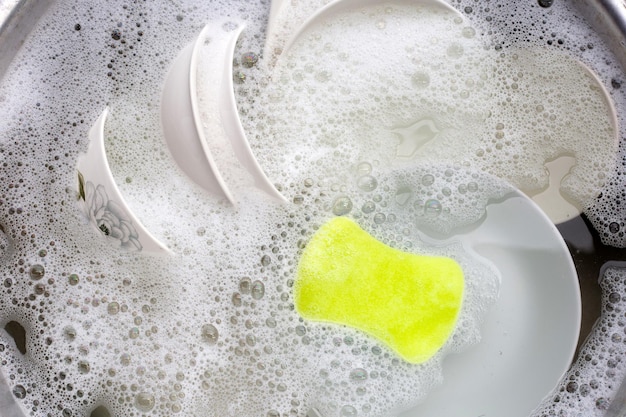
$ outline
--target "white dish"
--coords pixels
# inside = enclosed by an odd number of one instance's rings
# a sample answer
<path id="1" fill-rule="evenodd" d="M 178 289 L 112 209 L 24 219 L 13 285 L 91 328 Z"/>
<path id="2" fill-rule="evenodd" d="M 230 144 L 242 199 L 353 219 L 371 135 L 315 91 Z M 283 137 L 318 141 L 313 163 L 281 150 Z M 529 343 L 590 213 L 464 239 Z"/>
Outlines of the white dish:
<path id="1" fill-rule="evenodd" d="M 244 23 L 229 31 L 229 21 L 216 21 L 207 24 L 194 41 L 182 50 L 172 64 L 162 94 L 161 119 L 165 140 L 169 150 L 175 161 L 185 174 L 197 184 L 210 193 L 236 204 L 231 184 L 227 184 L 218 161 L 219 156 L 212 147 L 218 146 L 228 152 L 232 152 L 240 164 L 238 168 L 251 174 L 254 182 L 254 186 L 280 202 L 286 201 L 266 176 L 253 154 L 240 121 L 233 86 L 233 58 L 237 40 L 245 27 Z M 207 48 L 206 52 L 212 58 L 203 72 L 211 89 L 204 99 L 208 117 L 202 120 L 197 89 L 199 55 L 202 48 Z"/>
<path id="2" fill-rule="evenodd" d="M 77 164 L 78 178 L 79 200 L 88 218 L 89 224 L 110 242 L 126 250 L 135 251 L 142 251 L 161 254 L 170 253 L 169 249 L 155 238 L 141 223 L 132 212 L 120 192 L 113 177 L 106 155 L 104 139 L 104 126 L 109 111 L 106 107 L 89 131 L 89 144 L 87 152 L 79 157 Z"/>
<path id="3" fill-rule="evenodd" d="M 527 200 L 520 196 L 489 207 L 489 218 L 468 236 L 466 242 L 479 253 L 493 261 L 501 270 L 504 276 L 500 299 L 485 323 L 482 343 L 469 351 L 448 358 L 444 368 L 446 381 L 443 386 L 429 395 L 424 404 L 411 411 L 408 415 L 419 416 L 526 416 L 549 391 L 569 364 L 577 338 L 580 313 L 578 286 L 574 270 L 566 248 L 555 229 Z M 498 246 L 501 238 L 508 236 L 511 232 L 519 236 L 519 244 L 512 248 Z"/>
<path id="4" fill-rule="evenodd" d="M 382 4 L 380 0 L 332 0 L 309 17 L 306 20 L 290 37 L 286 42 L 283 51 L 283 53 L 289 50 L 300 36 L 310 28 L 322 23 L 326 20 L 338 14 L 349 11 L 356 12 L 360 9 L 369 6 Z M 444 10 L 461 18 L 463 17 L 460 12 L 450 5 L 442 0 L 395 0 L 392 4 L 419 5 L 428 8 Z"/>
<path id="5" fill-rule="evenodd" d="M 500 270 L 502 277 L 499 298 L 488 314 L 481 330 L 482 340 L 478 345 L 457 355 L 448 356 L 443 364 L 444 383 L 428 395 L 422 404 L 407 412 L 404 416 L 471 417 L 527 417 L 557 384 L 570 366 L 578 340 L 581 320 L 581 299 L 577 275 L 568 250 L 558 231 L 547 216 L 529 199 L 518 192 L 518 195 L 487 207 L 487 218 L 478 228 L 460 237 L 467 247 L 491 261 Z M 511 236 L 517 236 L 517 242 L 511 246 Z"/>
<path id="6" fill-rule="evenodd" d="M 267 27 L 264 51 L 265 60 L 269 63 L 270 67 L 274 65 L 277 56 L 289 50 L 297 38 L 309 28 L 336 14 L 350 10 L 355 10 L 372 5 L 381 4 L 381 0 L 320 0 L 304 2 L 288 2 L 284 0 L 272 0 Z M 443 0 L 396 0 L 396 3 L 412 5 L 422 5 L 428 7 L 439 8 L 461 16 L 457 10 Z"/>
<path id="7" fill-rule="evenodd" d="M 549 184 L 547 188 L 539 193 L 529 194 L 533 201 L 539 205 L 552 221 L 556 225 L 572 219 L 580 215 L 584 209 L 565 199 L 560 190 L 561 183 L 569 173 L 576 163 L 576 159 L 571 156 L 563 156 L 545 163 L 545 167 L 549 174 Z M 614 136 L 614 145 L 616 152 L 619 144 L 619 126 L 618 122 L 617 111 L 609 93 L 596 73 L 581 61 L 577 63 L 588 73 L 591 82 L 596 90 L 601 92 L 605 103 L 608 114 L 607 116 L 613 126 Z"/>

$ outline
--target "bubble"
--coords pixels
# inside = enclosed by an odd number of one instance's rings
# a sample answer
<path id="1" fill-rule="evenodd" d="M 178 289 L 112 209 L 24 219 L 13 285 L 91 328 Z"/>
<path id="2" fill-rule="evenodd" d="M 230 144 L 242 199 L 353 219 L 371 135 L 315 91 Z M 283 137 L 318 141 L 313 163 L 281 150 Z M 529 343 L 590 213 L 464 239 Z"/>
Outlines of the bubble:
<path id="1" fill-rule="evenodd" d="M 610 405 L 610 401 L 608 399 L 604 398 L 598 398 L 596 401 L 596 408 L 600 410 L 608 410 Z"/>
<path id="2" fill-rule="evenodd" d="M 73 341 L 76 338 L 77 334 L 77 333 L 74 327 L 72 326 L 66 326 L 63 330 L 63 334 L 65 339 L 69 341 Z"/>
<path id="3" fill-rule="evenodd" d="M 134 406 L 140 411 L 145 412 L 149 412 L 154 408 L 155 404 L 155 397 L 147 392 L 139 392 L 135 397 Z"/>
<path id="4" fill-rule="evenodd" d="M 119 303 L 115 302 L 110 302 L 107 306 L 107 310 L 108 314 L 113 315 L 117 314 L 120 310 L 120 306 Z"/>
<path id="5" fill-rule="evenodd" d="M 214 325 L 210 324 L 204 324 L 201 329 L 201 336 L 204 341 L 209 344 L 212 345 L 216 344 L 219 338 L 219 334 L 218 330 Z"/>
<path id="6" fill-rule="evenodd" d="M 448 47 L 447 51 L 446 51 L 448 56 L 452 58 L 460 58 L 464 53 L 464 48 L 459 44 L 454 43 Z"/>
<path id="7" fill-rule="evenodd" d="M 85 374 L 89 372 L 91 368 L 89 362 L 82 360 L 78 362 L 78 368 L 80 373 Z"/>
<path id="8" fill-rule="evenodd" d="M 364 203 L 361 209 L 362 212 L 366 214 L 367 214 L 371 213 L 375 211 L 376 207 L 375 203 L 371 201 L 368 201 Z"/>
<path id="9" fill-rule="evenodd" d="M 125 354 L 120 355 L 120 364 L 127 366 L 130 364 L 131 358 L 129 354 L 127 353 L 123 353 Z"/>
<path id="10" fill-rule="evenodd" d="M 356 409 L 353 406 L 349 405 L 344 405 L 341 409 L 341 416 L 346 417 L 355 417 L 358 413 Z"/>
<path id="11" fill-rule="evenodd" d="M 29 273 L 31 279 L 36 280 L 43 278 L 45 271 L 44 267 L 42 265 L 36 264 L 31 267 Z"/>
<path id="12" fill-rule="evenodd" d="M 423 176 L 422 175 L 421 181 L 422 185 L 427 186 L 429 186 L 433 184 L 435 180 L 435 177 L 431 174 L 427 174 Z"/>
<path id="13" fill-rule="evenodd" d="M 368 162 L 360 162 L 357 166 L 357 174 L 360 176 L 364 176 L 369 175 L 372 171 L 372 165 Z"/>
<path id="14" fill-rule="evenodd" d="M 576 392 L 578 389 L 578 385 L 576 382 L 572 381 L 573 382 L 569 382 L 566 387 L 567 392 L 572 393 Z"/>
<path id="15" fill-rule="evenodd" d="M 358 179 L 357 184 L 360 189 L 366 192 L 370 192 L 376 189 L 376 188 L 378 184 L 377 179 L 370 175 L 364 175 Z"/>
<path id="16" fill-rule="evenodd" d="M 580 384 L 579 392 L 581 396 L 581 397 L 585 397 L 589 395 L 590 391 L 590 388 L 588 384 L 582 384 L 581 386 Z"/>
<path id="17" fill-rule="evenodd" d="M 475 37 L 476 33 L 476 31 L 473 27 L 469 26 L 462 28 L 462 35 L 466 38 L 471 38 Z"/>
<path id="18" fill-rule="evenodd" d="M 38 283 L 34 285 L 33 290 L 34 294 L 39 295 L 43 294 L 45 291 L 45 285 L 41 283 Z"/>
<path id="19" fill-rule="evenodd" d="M 320 71 L 315 74 L 315 79 L 316 81 L 324 83 L 330 80 L 331 76 L 331 73 L 328 71 Z"/>
<path id="20" fill-rule="evenodd" d="M 414 73 L 411 78 L 412 85 L 420 89 L 422 89 L 427 88 L 430 84 L 430 77 L 428 73 L 419 71 L 419 72 Z"/>
<path id="21" fill-rule="evenodd" d="M 246 74 L 240 71 L 235 71 L 233 75 L 233 81 L 238 84 L 242 84 L 245 82 L 247 78 Z"/>
<path id="22" fill-rule="evenodd" d="M 245 295 L 250 294 L 252 286 L 252 282 L 250 278 L 246 277 L 245 277 L 240 280 L 239 285 L 239 291 L 243 294 Z"/>
<path id="23" fill-rule="evenodd" d="M 361 368 L 356 368 L 350 371 L 350 380 L 354 382 L 362 382 L 366 380 L 368 375 L 367 371 L 365 369 Z"/>
<path id="24" fill-rule="evenodd" d="M 265 293 L 265 288 L 264 283 L 258 280 L 256 280 L 252 283 L 251 294 L 253 299 L 257 300 L 262 299 Z"/>
<path id="25" fill-rule="evenodd" d="M 438 200 L 434 199 L 431 199 L 427 200 L 424 206 L 424 214 L 429 217 L 436 217 L 440 215 L 442 211 L 442 206 L 440 202 Z"/>
<path id="26" fill-rule="evenodd" d="M 68 278 L 68 281 L 70 285 L 74 286 L 78 284 L 79 282 L 79 278 L 77 274 L 70 274 Z"/>
<path id="27" fill-rule="evenodd" d="M 258 61 L 258 55 L 253 52 L 247 52 L 243 54 L 242 53 L 241 61 L 242 65 L 247 68 L 250 68 L 254 66 Z"/>
<path id="28" fill-rule="evenodd" d="M 333 204 L 332 211 L 336 216 L 342 216 L 348 214 L 352 210 L 353 204 L 350 198 L 344 196 L 336 199 Z"/>
<path id="29" fill-rule="evenodd" d="M 12 392 L 16 399 L 22 399 L 26 397 L 27 392 L 24 386 L 18 384 L 13 387 Z"/>

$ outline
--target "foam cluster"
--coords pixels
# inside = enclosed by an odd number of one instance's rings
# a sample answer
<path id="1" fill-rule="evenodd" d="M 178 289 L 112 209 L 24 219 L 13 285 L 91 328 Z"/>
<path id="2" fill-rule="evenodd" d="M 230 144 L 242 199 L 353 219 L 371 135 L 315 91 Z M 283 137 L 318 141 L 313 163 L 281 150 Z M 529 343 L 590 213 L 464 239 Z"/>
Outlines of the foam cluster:
<path id="1" fill-rule="evenodd" d="M 3 223 L 4 286 L 0 309 L 6 330 L 2 340 L 3 370 L 20 407 L 35 414 L 110 415 L 303 415 L 313 408 L 325 416 L 378 415 L 414 404 L 442 380 L 441 360 L 451 352 L 458 352 L 480 340 L 479 322 L 497 297 L 498 274 L 492 267 L 454 242 L 437 247 L 422 239 L 412 217 L 424 214 L 402 214 L 396 186 L 382 186 L 390 172 L 376 168 L 377 163 L 345 164 L 341 170 L 326 163 L 312 170 L 297 167 L 285 178 L 275 179 L 291 204 L 278 205 L 244 182 L 239 209 L 204 192 L 184 176 L 167 153 L 159 122 L 160 90 L 169 65 L 181 48 L 192 41 L 218 5 L 188 11 L 167 7 L 109 5 L 120 15 L 99 14 L 83 4 L 69 23 L 65 12 L 72 4 L 59 2 L 48 17 L 52 23 L 37 30 L 32 47 L 21 58 L 29 68 L 14 67 L 2 85 L 3 106 L 19 108 L 24 97 L 44 95 L 32 114 L 46 109 L 37 128 L 54 135 L 48 140 L 25 140 L 23 125 L 39 118 L 15 119 L 3 130 L 2 153 L 9 175 L 1 203 L 10 213 Z M 452 257 L 463 267 L 468 287 L 459 322 L 447 344 L 430 360 L 420 365 L 410 364 L 372 337 L 351 328 L 305 321 L 294 311 L 292 287 L 300 252 L 318 226 L 339 213 L 349 215 L 383 241 L 412 252 Z M 177 255 L 166 257 L 120 251 L 90 227 L 77 200 L 75 159 L 87 146 L 86 130 L 105 104 L 111 110 L 105 129 L 107 156 L 124 197 L 145 226 Z M 76 82 L 65 102 L 52 100 L 60 85 L 69 86 L 63 73 L 53 80 L 27 84 L 34 68 L 54 69 L 59 59 L 64 69 L 73 62 L 90 62 L 90 66 L 70 75 Z M 246 87 L 253 85 L 248 50 L 260 50 L 253 29 L 259 30 L 265 12 L 258 6 L 246 10 L 252 32 L 243 39 L 236 71 L 251 73 Z M 62 27 L 75 44 L 105 46 L 103 54 L 95 58 L 85 45 L 69 55 L 67 47 L 57 48 L 46 40 Z M 109 34 L 93 30 L 92 26 L 109 27 Z M 26 340 L 23 346 L 19 343 L 21 330 Z M 457 181 L 471 182 L 467 174 Z M 351 203 L 360 209 L 345 211 Z M 280 150 L 280 143 L 266 142 Z"/>
<path id="2" fill-rule="evenodd" d="M 457 4 L 472 22 L 457 13 L 405 5 L 369 7 L 365 13 L 342 14 L 303 35 L 288 52 L 274 51 L 272 61 L 261 62 L 268 2 L 241 1 L 139 2 L 58 0 L 33 31 L 0 84 L 0 159 L 0 320 L 0 364 L 14 398 L 26 415 L 159 416 L 304 415 L 313 408 L 323 416 L 381 416 L 421 401 L 442 379 L 442 360 L 447 354 L 460 352 L 480 340 L 480 324 L 497 297 L 499 275 L 491 265 L 449 238 L 482 220 L 487 204 L 507 197 L 513 189 L 497 175 L 531 193 L 546 186 L 545 161 L 563 154 L 576 156 L 577 164 L 563 188 L 570 198 L 600 217 L 607 216 L 602 205 L 594 206 L 599 188 L 614 187 L 615 124 L 594 78 L 571 58 L 599 64 L 604 85 L 621 73 L 618 65 L 594 58 L 612 56 L 593 33 L 563 1 L 544 19 L 558 23 L 584 41 L 553 34 L 547 23 L 535 24 L 528 36 L 541 48 L 554 38 L 550 51 L 531 50 L 507 15 L 486 3 Z M 383 243 L 411 253 L 451 257 L 462 266 L 466 281 L 465 298 L 454 335 L 433 358 L 421 365 L 410 365 L 368 335 L 349 328 L 305 321 L 294 311 L 292 287 L 299 255 L 318 227 L 333 216 L 348 216 Z M 248 136 L 263 168 L 290 203 L 281 207 L 244 182 L 238 209 L 203 192 L 186 178 L 169 155 L 160 127 L 160 94 L 169 66 L 180 50 L 195 38 L 203 26 L 216 17 L 248 22 L 237 52 L 235 71 L 240 112 Z M 79 153 L 86 151 L 88 129 L 106 105 L 111 109 L 105 130 L 108 160 L 122 194 L 144 225 L 176 254 L 170 258 L 120 251 L 90 227 L 77 201 L 75 162 Z M 597 391 L 585 375 L 594 374 L 599 386 L 609 386 L 622 371 L 608 372 L 609 343 L 600 332 L 580 381 L 567 401 L 550 403 L 548 413 L 609 397 L 609 391 Z M 604 321 L 622 326 L 611 310 L 607 301 Z M 525 16 L 534 23 L 541 13 L 531 7 Z M 559 107 L 564 92 L 574 97 L 569 106 Z M 604 288 L 608 296 L 622 289 Z M 620 219 L 614 236 L 624 230 Z"/>
<path id="3" fill-rule="evenodd" d="M 286 151 L 279 156 L 266 153 L 259 144 L 259 151 L 268 161 L 267 166 L 284 168 L 275 158 L 302 158 L 298 163 L 315 163 L 328 148 L 346 158 L 370 157 L 386 164 L 418 164 L 424 161 L 466 162 L 476 169 L 506 180 L 529 195 L 537 194 L 548 187 L 550 179 L 545 164 L 560 157 L 575 157 L 575 165 L 564 178 L 559 178 L 562 195 L 581 210 L 596 197 L 615 168 L 617 146 L 617 123 L 610 99 L 594 74 L 578 60 L 563 52 L 518 45 L 495 49 L 485 49 L 485 40 L 470 23 L 454 11 L 420 6 L 380 5 L 322 16 L 319 23 L 310 25 L 278 59 L 272 81 L 264 93 L 265 102 L 255 108 L 271 119 L 263 132 L 273 137 Z M 250 117 L 258 120 L 256 111 Z"/>
<path id="4" fill-rule="evenodd" d="M 567 410 L 570 415 L 599 416 L 610 415 L 609 412 L 620 414 L 626 387 L 621 385 L 626 373 L 624 358 L 626 351 L 625 334 L 626 328 L 623 318 L 626 307 L 626 265 L 622 261 L 605 264 L 600 277 L 600 285 L 602 289 L 602 316 L 596 324 L 595 331 L 585 342 L 578 354 L 578 358 L 551 395 L 547 397 L 532 415 L 541 416 L 555 415 L 558 410 Z M 615 404 L 612 404 L 615 397 Z"/>

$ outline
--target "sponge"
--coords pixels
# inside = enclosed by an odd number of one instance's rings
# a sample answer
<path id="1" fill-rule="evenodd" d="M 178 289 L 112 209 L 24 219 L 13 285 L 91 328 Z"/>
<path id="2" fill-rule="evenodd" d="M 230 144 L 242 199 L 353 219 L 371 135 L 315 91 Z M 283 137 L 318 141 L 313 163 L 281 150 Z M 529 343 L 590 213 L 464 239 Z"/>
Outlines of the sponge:
<path id="1" fill-rule="evenodd" d="M 296 310 L 303 318 L 314 321 L 330 322 L 354 327 L 380 340 L 406 361 L 412 363 L 421 363 L 428 360 L 443 346 L 454 330 L 463 300 L 464 288 L 464 276 L 460 265 L 451 258 L 416 255 L 392 248 L 377 240 L 359 227 L 355 222 L 344 217 L 335 217 L 323 225 L 314 235 L 306 247 L 299 262 L 296 281 L 294 285 L 294 298 Z"/>

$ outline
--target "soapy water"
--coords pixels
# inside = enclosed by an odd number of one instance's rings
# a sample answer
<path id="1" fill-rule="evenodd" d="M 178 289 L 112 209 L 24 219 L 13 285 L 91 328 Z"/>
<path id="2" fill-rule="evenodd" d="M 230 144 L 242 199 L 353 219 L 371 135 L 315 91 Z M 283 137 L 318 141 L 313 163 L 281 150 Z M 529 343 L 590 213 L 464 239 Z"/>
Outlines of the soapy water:
<path id="1" fill-rule="evenodd" d="M 397 211 L 395 187 L 380 192 L 380 197 L 354 192 L 362 182 L 355 180 L 347 183 L 299 180 L 296 189 L 303 199 L 295 207 L 275 206 L 252 190 L 237 212 L 224 208 L 208 213 L 215 201 L 200 207 L 206 210 L 199 223 L 180 224 L 187 234 L 171 235 L 173 246 L 181 245 L 181 255 L 171 260 L 124 253 L 84 232 L 63 241 L 76 244 L 85 255 L 100 252 L 88 261 L 79 259 L 59 260 L 52 249 L 45 253 L 33 252 L 21 268 L 18 252 L 8 253 L 12 273 L 21 277 L 4 285 L 11 298 L 4 300 L 3 312 L 26 327 L 27 357 L 10 348 L 6 349 L 11 383 L 24 405 L 43 412 L 62 405 L 68 414 L 86 415 L 97 405 L 103 405 L 115 415 L 132 415 L 138 411 L 162 416 L 180 412 L 189 415 L 304 413 L 313 406 L 324 415 L 346 415 L 350 413 L 381 415 L 391 409 L 406 407 L 423 397 L 428 390 L 441 382 L 441 358 L 479 341 L 479 322 L 497 296 L 498 276 L 493 268 L 468 254 L 460 244 L 437 247 L 423 243 L 411 222 L 412 213 Z M 409 365 L 378 341 L 350 328 L 304 321 L 294 312 L 291 292 L 298 253 L 317 226 L 330 216 L 337 198 L 348 198 L 356 208 L 364 206 L 371 196 L 377 203 L 376 213 L 354 213 L 353 217 L 380 239 L 413 252 L 453 257 L 463 268 L 467 285 L 459 326 L 441 351 L 424 365 Z M 384 176 L 372 171 L 372 177 L 384 184 Z M 191 218 L 195 205 L 181 218 Z M 385 222 L 376 221 L 378 213 L 385 216 Z M 37 308 L 32 317 L 28 314 L 33 305 Z M 63 243 L 53 245 L 60 252 Z"/>
<path id="2" fill-rule="evenodd" d="M 142 219 L 178 256 L 171 260 L 120 252 L 92 233 L 75 205 L 76 190 L 65 186 L 73 183 L 73 166 L 68 163 L 62 173 L 63 194 L 37 198 L 37 193 L 21 196 L 20 205 L 57 204 L 63 212 L 52 219 L 60 224 L 48 229 L 45 222 L 9 222 L 7 237 L 14 249 L 6 252 L 9 274 L 23 277 L 4 282 L 8 296 L 2 300 L 5 317 L 22 325 L 26 333 L 26 357 L 8 345 L 6 369 L 14 394 L 24 408 L 38 414 L 58 410 L 65 415 L 85 415 L 102 405 L 114 415 L 145 413 L 156 415 L 284 414 L 291 412 L 302 416 L 313 406 L 324 415 L 383 414 L 392 408 L 403 408 L 422 398 L 434 385 L 441 383 L 441 360 L 445 356 L 479 340 L 478 322 L 497 295 L 497 272 L 470 255 L 459 245 L 435 248 L 422 242 L 410 219 L 393 213 L 396 189 L 384 186 L 384 177 L 374 168 L 350 181 L 343 178 L 315 177 L 316 171 L 308 172 L 304 179 L 297 170 L 283 191 L 292 195 L 293 206 L 277 206 L 252 192 L 236 210 L 203 194 L 180 175 L 164 153 L 157 121 L 150 103 L 159 92 L 156 80 L 153 90 L 142 86 L 109 102 L 112 110 L 106 133 L 111 144 L 109 157 L 113 167 L 127 167 L 120 186 L 132 207 L 141 207 Z M 337 199 L 348 199 L 350 205 L 370 208 L 345 213 L 372 227 L 381 240 L 412 251 L 452 256 L 463 266 L 468 284 L 461 322 L 447 345 L 429 363 L 415 367 L 404 363 L 383 345 L 353 329 L 303 322 L 293 310 L 290 289 L 299 252 L 317 225 L 334 213 Z M 55 235 L 54 242 L 44 237 L 45 252 L 29 250 L 29 236 L 35 243 L 39 235 Z M 123 23 L 110 32 L 112 41 L 123 41 Z M 365 199 L 362 192 L 375 192 L 379 181 L 382 189 Z M 30 226 L 26 235 L 18 233 L 20 225 Z M 149 32 L 141 27 L 140 40 Z M 417 179 L 428 174 L 413 172 Z M 368 163 L 358 165 L 361 174 Z M 115 67 L 116 58 L 105 66 Z M 415 190 L 416 199 L 425 193 Z M 35 317 L 28 314 L 35 305 Z M 158 175 L 167 172 L 167 181 Z M 13 214 L 24 214 L 20 207 Z"/>
<path id="3" fill-rule="evenodd" d="M 337 13 L 302 34 L 290 49 L 277 59 L 271 82 L 262 94 L 265 99 L 249 116 L 258 124 L 258 111 L 273 118 L 260 137 L 271 135 L 284 151 L 279 157 L 301 158 L 307 166 L 318 159 L 320 150 L 332 149 L 353 158 L 366 157 L 375 158 L 383 164 L 416 164 L 424 160 L 464 162 L 477 169 L 506 180 L 531 196 L 547 189 L 549 176 L 544 164 L 563 156 L 575 157 L 576 162 L 561 184 L 560 189 L 565 198 L 581 209 L 592 202 L 614 168 L 618 142 L 611 107 L 594 76 L 574 58 L 564 53 L 514 44 L 504 49 L 485 49 L 485 40 L 468 21 L 451 12 L 414 6 L 382 4 L 358 9 L 359 13 L 351 12 Z M 283 165 L 260 144 L 257 151 L 267 162 L 268 169 L 283 170 Z"/>
<path id="4" fill-rule="evenodd" d="M 22 407 L 34 414 L 86 415 L 101 405 L 115 415 L 230 414 L 303 414 L 312 406 L 325 415 L 379 415 L 422 399 L 441 380 L 440 359 L 479 340 L 479 321 L 496 295 L 496 273 L 488 266 L 456 245 L 437 247 L 423 242 L 421 233 L 444 235 L 480 219 L 488 202 L 506 197 L 509 187 L 480 172 L 490 160 L 468 151 L 474 142 L 453 150 L 468 156 L 455 164 L 433 156 L 428 164 L 415 166 L 411 160 L 439 141 L 476 137 L 484 129 L 493 129 L 493 154 L 503 138 L 517 133 L 524 139 L 528 131 L 488 114 L 493 86 L 480 82 L 486 51 L 481 38 L 468 22 L 436 21 L 457 34 L 460 47 L 446 48 L 444 53 L 465 64 L 449 71 L 470 90 L 436 87 L 444 95 L 419 106 L 412 95 L 395 97 L 393 73 L 380 83 L 372 50 L 362 53 L 346 36 L 346 44 L 359 59 L 350 70 L 362 75 L 340 83 L 341 69 L 325 68 L 322 59 L 307 65 L 289 57 L 277 63 L 277 72 L 294 79 L 267 79 L 259 66 L 238 66 L 240 108 L 250 139 L 267 173 L 293 205 L 277 207 L 252 191 L 237 211 L 199 191 L 182 176 L 166 153 L 158 125 L 158 97 L 169 63 L 211 17 L 217 14 L 247 20 L 250 30 L 242 40 L 240 52 L 260 51 L 265 12 L 260 4 L 144 4 L 59 2 L 36 30 L 0 87 L 0 105 L 10 117 L 2 127 L 0 199 L 7 214 L 2 221 L 2 323 L 17 322 L 26 332 L 26 355 L 21 355 L 9 335 L 2 335 L 2 369 Z M 454 257 L 463 265 L 470 284 L 460 326 L 444 350 L 425 367 L 409 367 L 375 341 L 349 329 L 304 322 L 292 311 L 290 286 L 299 251 L 318 224 L 332 215 L 349 215 L 380 240 L 400 249 Z M 106 104 L 112 109 L 106 133 L 109 159 L 121 190 L 144 224 L 178 254 L 173 260 L 120 252 L 92 233 L 75 202 L 75 159 L 86 146 L 86 130 Z M 600 411 L 612 388 L 589 382 L 590 390 L 573 390 L 571 401 L 547 404 L 548 409 Z M 417 49 L 405 52 L 384 69 L 397 68 L 408 89 L 427 88 L 446 81 L 422 70 L 400 73 Z M 610 131 L 610 120 L 592 118 L 604 108 L 593 94 L 590 114 L 580 116 L 602 133 Z M 539 190 L 546 181 L 535 164 L 524 183 Z M 386 22 L 377 20 L 370 32 L 389 30 L 402 20 L 393 14 Z M 408 104 L 442 111 L 415 117 Z M 602 140 L 607 136 L 599 135 L 594 154 L 607 164 Z M 375 121 L 364 116 L 373 106 L 382 116 Z M 327 85 L 349 98 L 339 104 Z M 612 165 L 594 167 L 590 173 L 611 172 Z M 620 68 L 607 66 L 602 77 L 611 77 Z M 597 54 L 607 53 L 590 32 Z M 621 375 L 619 366 L 615 372 L 599 379 L 604 382 Z M 418 140 L 401 147 L 403 134 Z M 569 66 L 563 70 L 576 79 L 581 74 Z M 579 383 L 594 370 L 573 376 Z M 587 184 L 579 199 L 588 204 Z M 586 184 L 587 169 L 575 180 Z M 436 58 L 420 64 L 436 68 Z M 497 173 L 505 169 L 497 165 L 485 170 Z M 283 62 L 295 62 L 303 71 L 291 68 Z M 606 342 L 599 332 L 597 347 Z M 502 65 L 512 67 L 505 54 Z M 576 19 L 576 29 L 586 30 Z"/>
<path id="5" fill-rule="evenodd" d="M 620 384 L 620 377 L 625 374 L 624 356 L 625 352 L 623 315 L 625 306 L 626 282 L 626 265 L 622 262 L 608 262 L 602 269 L 599 282 L 602 289 L 602 316 L 596 324 L 595 331 L 589 337 L 579 353 L 577 362 L 566 374 L 553 393 L 545 399 L 538 409 L 536 415 L 556 415 L 561 410 L 567 410 L 571 416 L 584 415 L 604 415 L 610 408 L 614 416 L 623 413 L 622 404 L 618 403 L 612 405 L 612 401 Z"/>

